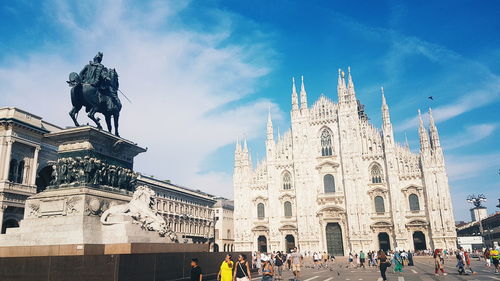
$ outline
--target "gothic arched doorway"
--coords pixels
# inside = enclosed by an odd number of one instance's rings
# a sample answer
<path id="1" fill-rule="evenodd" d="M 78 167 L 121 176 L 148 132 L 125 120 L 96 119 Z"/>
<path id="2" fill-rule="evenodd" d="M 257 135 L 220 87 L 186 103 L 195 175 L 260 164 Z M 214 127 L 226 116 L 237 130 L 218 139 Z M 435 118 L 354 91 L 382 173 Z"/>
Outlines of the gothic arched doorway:
<path id="1" fill-rule="evenodd" d="M 295 248 L 295 239 L 293 235 L 286 235 L 285 238 L 285 246 L 286 252 L 291 252 L 292 249 Z"/>
<path id="2" fill-rule="evenodd" d="M 379 246 L 380 249 L 384 251 L 390 250 L 390 240 L 389 236 L 386 232 L 382 232 L 378 234 Z"/>
<path id="3" fill-rule="evenodd" d="M 215 252 L 219 252 L 219 245 L 215 243 L 213 247 L 213 251 Z"/>
<path id="4" fill-rule="evenodd" d="M 339 224 L 337 223 L 328 223 L 326 227 L 326 240 L 328 253 L 332 254 L 336 256 L 343 256 L 344 254 L 343 243 L 342 235 L 342 231 Z"/>
<path id="5" fill-rule="evenodd" d="M 266 253 L 267 251 L 267 238 L 264 236 L 259 236 L 258 239 L 258 250 L 262 253 Z"/>
<path id="6" fill-rule="evenodd" d="M 426 245 L 426 241 L 424 233 L 421 231 L 416 231 L 413 234 L 414 251 L 420 250 L 424 250 L 427 248 Z"/>

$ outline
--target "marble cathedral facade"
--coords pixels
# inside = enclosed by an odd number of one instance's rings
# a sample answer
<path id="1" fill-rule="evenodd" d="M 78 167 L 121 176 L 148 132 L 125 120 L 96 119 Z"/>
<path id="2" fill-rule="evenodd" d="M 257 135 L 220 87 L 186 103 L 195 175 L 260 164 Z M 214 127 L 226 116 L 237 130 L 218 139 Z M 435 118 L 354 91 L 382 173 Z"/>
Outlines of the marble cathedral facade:
<path id="1" fill-rule="evenodd" d="M 312 106 L 308 105 L 303 79 L 299 94 L 293 81 L 292 88 L 291 129 L 275 140 L 271 115 L 267 119 L 266 158 L 253 167 L 246 142 L 236 145 L 234 173 L 234 194 L 235 250 L 269 251 L 288 250 L 296 245 L 302 251 L 327 251 L 336 255 L 346 255 L 351 251 L 386 249 L 399 249 L 414 250 L 440 248 L 455 248 L 456 236 L 450 193 L 442 148 L 432 114 L 429 109 L 429 128 L 425 127 L 419 112 L 420 153 L 413 153 L 408 146 L 395 143 L 387 102 L 382 88 L 382 128 L 378 129 L 370 124 L 362 106 L 356 96 L 354 84 L 349 70 L 347 77 L 339 70 L 337 93 L 339 98 L 337 104 L 323 94 Z"/>

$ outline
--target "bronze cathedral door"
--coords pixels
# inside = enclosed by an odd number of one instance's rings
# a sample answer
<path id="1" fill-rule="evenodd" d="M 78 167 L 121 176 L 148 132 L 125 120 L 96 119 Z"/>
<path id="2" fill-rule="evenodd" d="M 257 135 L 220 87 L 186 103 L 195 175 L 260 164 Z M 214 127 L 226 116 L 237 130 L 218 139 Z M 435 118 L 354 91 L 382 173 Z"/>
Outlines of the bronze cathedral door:
<path id="1" fill-rule="evenodd" d="M 337 223 L 328 223 L 326 227 L 326 237 L 327 249 L 329 254 L 333 254 L 335 256 L 343 256 L 344 254 L 343 243 L 342 235 L 342 231 L 339 224 Z"/>

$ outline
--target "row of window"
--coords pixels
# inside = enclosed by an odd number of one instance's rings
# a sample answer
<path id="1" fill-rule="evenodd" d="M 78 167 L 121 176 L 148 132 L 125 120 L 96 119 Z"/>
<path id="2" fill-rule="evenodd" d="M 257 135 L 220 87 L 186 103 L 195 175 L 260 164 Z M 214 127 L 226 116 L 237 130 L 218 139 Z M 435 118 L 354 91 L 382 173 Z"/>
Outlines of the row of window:
<path id="1" fill-rule="evenodd" d="M 157 210 L 162 211 L 166 211 L 172 213 L 184 214 L 191 215 L 199 217 L 210 217 L 210 210 L 205 208 L 185 205 L 175 202 L 167 202 L 163 200 L 158 200 L 157 203 Z"/>
<path id="2" fill-rule="evenodd" d="M 409 203 L 410 211 L 419 211 L 420 207 L 418 195 L 414 194 L 410 194 L 408 198 Z M 383 197 L 377 195 L 374 199 L 375 211 L 378 213 L 383 213 L 387 210 L 385 210 L 385 205 Z"/>
<path id="3" fill-rule="evenodd" d="M 374 201 L 375 209 L 376 213 L 386 213 L 384 200 L 382 196 L 375 196 Z M 410 211 L 420 211 L 419 199 L 416 194 L 410 194 L 408 198 L 409 202 Z M 283 203 L 284 213 L 284 217 L 292 217 L 292 206 L 291 202 L 287 201 Z M 263 203 L 257 203 L 257 218 L 261 219 L 265 218 L 265 207 Z"/>
<path id="4" fill-rule="evenodd" d="M 284 216 L 287 217 L 291 217 L 292 215 L 292 203 L 288 201 L 287 201 L 283 203 L 284 212 Z M 260 220 L 261 219 L 265 218 L 265 207 L 263 203 L 258 203 L 257 206 L 257 216 Z"/>
<path id="5" fill-rule="evenodd" d="M 383 177 L 381 168 L 379 164 L 373 164 L 371 168 L 371 182 L 374 183 L 382 183 L 382 181 Z M 330 174 L 328 174 L 323 177 L 324 188 L 324 192 L 327 193 L 335 192 L 335 183 L 334 176 Z M 287 171 L 286 170 L 283 174 L 283 186 L 282 186 L 284 190 L 288 190 L 292 189 L 292 185 L 291 174 Z"/>
<path id="6" fill-rule="evenodd" d="M 16 159 L 12 159 L 10 162 L 8 179 L 10 182 L 17 183 L 22 183 L 23 181 L 24 172 L 25 164 L 24 160 L 19 161 L 19 163 Z"/>

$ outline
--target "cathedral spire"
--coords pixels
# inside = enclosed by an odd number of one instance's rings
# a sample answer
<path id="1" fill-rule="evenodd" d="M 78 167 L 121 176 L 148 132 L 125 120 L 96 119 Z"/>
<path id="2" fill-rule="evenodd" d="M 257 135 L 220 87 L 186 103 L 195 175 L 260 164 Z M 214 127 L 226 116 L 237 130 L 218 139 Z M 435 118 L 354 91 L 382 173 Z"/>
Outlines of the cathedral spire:
<path id="1" fill-rule="evenodd" d="M 338 71 L 338 83 L 337 87 L 338 97 L 338 101 L 339 103 L 343 103 L 345 101 L 346 93 L 347 89 L 346 88 L 344 76 L 345 75 L 343 71 L 339 68 Z"/>
<path id="2" fill-rule="evenodd" d="M 423 121 L 420 110 L 418 110 L 419 126 L 420 147 L 421 151 L 423 151 L 427 150 L 429 147 L 429 138 L 427 132 L 427 130 L 425 129 Z"/>
<path id="3" fill-rule="evenodd" d="M 384 88 L 382 87 L 381 87 L 382 105 L 382 113 L 383 125 L 386 126 L 390 126 L 391 122 L 390 119 L 389 108 L 387 104 L 384 92 Z"/>
<path id="4" fill-rule="evenodd" d="M 351 74 L 350 67 L 349 65 L 348 70 L 348 88 L 354 88 L 354 86 Z"/>
<path id="5" fill-rule="evenodd" d="M 267 140 L 269 141 L 273 141 L 273 134 L 274 134 L 273 130 L 273 126 L 271 116 L 271 106 L 269 105 L 268 113 L 267 126 Z"/>
<path id="6" fill-rule="evenodd" d="M 245 137 L 244 141 L 243 150 L 244 153 L 248 153 L 248 150 L 247 141 Z"/>
<path id="7" fill-rule="evenodd" d="M 240 146 L 239 138 L 237 138 L 236 143 L 235 153 L 238 153 L 242 151 L 241 144 Z"/>
<path id="8" fill-rule="evenodd" d="M 299 109 L 298 104 L 298 97 L 295 84 L 295 80 L 293 76 L 292 79 L 292 111 L 297 111 Z"/>
<path id="9" fill-rule="evenodd" d="M 410 147 L 407 136 L 406 131 L 405 134 L 405 147 L 409 149 L 410 149 Z"/>
<path id="10" fill-rule="evenodd" d="M 430 130 L 430 135 L 432 147 L 435 148 L 440 147 L 440 143 L 438 131 L 436 126 L 434 120 L 431 107 L 430 109 L 429 107 L 429 120 L 430 126 L 429 124 Z"/>
<path id="11" fill-rule="evenodd" d="M 305 90 L 304 80 L 304 76 L 301 76 L 301 83 L 300 98 L 301 104 L 300 108 L 303 109 L 307 109 L 307 94 Z"/>
<path id="12" fill-rule="evenodd" d="M 357 100 L 355 92 L 354 85 L 351 74 L 350 67 L 348 67 L 348 83 L 347 88 L 348 92 L 348 96 L 350 100 L 355 102 Z"/>

